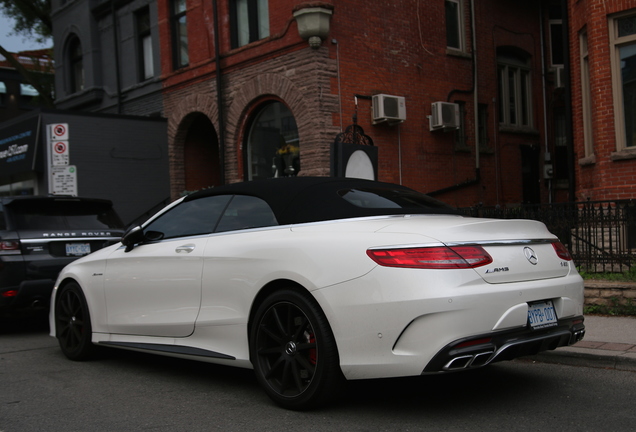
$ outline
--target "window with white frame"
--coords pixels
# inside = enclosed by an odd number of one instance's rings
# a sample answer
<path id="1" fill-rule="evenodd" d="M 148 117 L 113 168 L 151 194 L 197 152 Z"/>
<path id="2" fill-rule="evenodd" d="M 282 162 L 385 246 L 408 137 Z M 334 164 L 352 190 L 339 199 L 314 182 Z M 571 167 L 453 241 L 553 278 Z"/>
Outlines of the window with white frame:
<path id="1" fill-rule="evenodd" d="M 583 127 L 585 158 L 594 155 L 592 128 L 591 95 L 590 78 L 590 67 L 588 51 L 588 40 L 586 32 L 582 32 L 579 36 L 580 50 L 581 76 L 582 115 Z"/>
<path id="2" fill-rule="evenodd" d="M 499 54 L 497 58 L 498 64 L 499 107 L 499 122 L 501 126 L 520 127 L 533 127 L 532 104 L 531 79 L 530 62 L 529 57 L 518 54 Z"/>
<path id="3" fill-rule="evenodd" d="M 237 48 L 265 38 L 269 36 L 269 13 L 268 0 L 230 0 L 230 7 L 231 31 L 231 42 L 232 48 Z"/>
<path id="4" fill-rule="evenodd" d="M 154 76 L 153 54 L 150 18 L 150 11 L 148 7 L 145 7 L 136 12 L 137 41 L 139 61 L 139 79 L 142 81 L 148 80 Z"/>
<path id="5" fill-rule="evenodd" d="M 465 51 L 465 41 L 463 7 L 463 0 L 445 0 L 445 7 L 446 30 L 447 46 L 448 48 L 461 51 Z"/>
<path id="6" fill-rule="evenodd" d="M 636 13 L 632 12 L 632 14 L 619 16 L 610 18 L 610 34 L 612 62 L 612 76 L 613 80 L 616 139 L 618 151 L 636 147 Z"/>

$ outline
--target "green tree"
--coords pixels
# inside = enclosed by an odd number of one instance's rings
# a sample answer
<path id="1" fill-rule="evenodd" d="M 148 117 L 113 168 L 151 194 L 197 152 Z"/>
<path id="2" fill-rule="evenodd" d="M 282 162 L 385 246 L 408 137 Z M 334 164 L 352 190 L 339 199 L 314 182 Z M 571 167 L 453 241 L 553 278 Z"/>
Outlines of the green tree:
<path id="1" fill-rule="evenodd" d="M 51 0 L 0 0 L 0 11 L 6 16 L 13 19 L 15 23 L 13 30 L 15 34 L 32 38 L 38 42 L 43 42 L 52 36 L 51 5 Z M 53 83 L 50 77 L 50 65 L 44 65 L 38 62 L 33 70 L 28 70 L 0 44 L 0 53 L 24 78 L 30 84 L 37 90 L 43 103 L 49 106 L 53 107 L 53 99 L 52 95 Z"/>

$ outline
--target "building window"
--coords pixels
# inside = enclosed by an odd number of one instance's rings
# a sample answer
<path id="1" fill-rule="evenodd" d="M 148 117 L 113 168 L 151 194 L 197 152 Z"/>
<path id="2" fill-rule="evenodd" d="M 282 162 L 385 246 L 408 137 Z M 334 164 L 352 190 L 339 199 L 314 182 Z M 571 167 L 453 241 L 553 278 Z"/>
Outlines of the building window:
<path id="1" fill-rule="evenodd" d="M 172 25 L 173 47 L 173 57 L 174 69 L 178 69 L 186 66 L 189 64 L 188 43 L 187 29 L 186 12 L 186 0 L 172 0 Z"/>
<path id="2" fill-rule="evenodd" d="M 532 113 L 531 82 L 530 64 L 529 59 L 514 55 L 498 55 L 499 114 L 499 122 L 501 126 L 522 127 L 531 127 L 533 123 Z"/>
<path id="3" fill-rule="evenodd" d="M 7 91 L 5 83 L 2 81 L 0 81 L 0 106 L 4 106 L 6 103 L 6 95 Z"/>
<path id="4" fill-rule="evenodd" d="M 139 57 L 139 76 L 141 82 L 154 77 L 153 52 L 149 8 L 145 7 L 136 13 L 137 42 Z"/>
<path id="5" fill-rule="evenodd" d="M 617 151 L 622 149 L 636 147 L 636 14 L 627 16 L 621 16 L 610 19 L 612 54 L 612 70 L 615 101 L 615 111 L 617 143 Z"/>
<path id="6" fill-rule="evenodd" d="M 467 151 L 466 132 L 466 121 L 465 123 L 466 116 L 466 103 L 463 101 L 454 101 L 458 105 L 459 111 L 459 128 L 455 130 L 454 139 L 455 137 L 455 150 L 462 151 L 462 150 Z"/>
<path id="7" fill-rule="evenodd" d="M 488 104 L 478 104 L 478 125 L 479 141 L 479 145 L 480 151 L 486 151 L 490 150 L 489 146 L 488 129 Z"/>
<path id="8" fill-rule="evenodd" d="M 268 0 L 231 0 L 230 4 L 231 34 L 231 40 L 232 48 L 237 48 L 258 40 L 263 39 L 269 36 L 269 21 Z"/>
<path id="9" fill-rule="evenodd" d="M 548 11 L 549 19 L 550 54 L 551 58 L 551 64 L 553 67 L 564 66 L 563 32 L 562 9 L 560 4 L 555 4 L 550 6 Z"/>
<path id="10" fill-rule="evenodd" d="M 587 33 L 584 32 L 579 35 L 580 49 L 581 76 L 582 114 L 585 158 L 593 155 L 594 151 L 593 145 L 592 124 L 591 99 L 590 74 L 590 68 L 588 52 L 588 46 Z"/>
<path id="11" fill-rule="evenodd" d="M 251 180 L 278 177 L 296 176 L 300 170 L 300 147 L 298 130 L 295 119 L 290 110 L 282 102 L 271 102 L 262 107 L 256 114 L 250 128 L 247 140 L 247 165 L 246 179 Z"/>
<path id="12" fill-rule="evenodd" d="M 28 84 L 20 83 L 20 105 L 23 107 L 29 107 L 34 106 L 34 100 L 39 94 L 37 90 L 32 85 Z"/>
<path id="13" fill-rule="evenodd" d="M 85 84 L 85 73 L 84 69 L 82 47 L 79 38 L 73 37 L 69 45 L 70 82 L 70 93 L 76 93 L 84 90 Z"/>
<path id="14" fill-rule="evenodd" d="M 445 7 L 446 31 L 447 43 L 447 47 L 456 50 L 465 51 L 465 40 L 463 12 L 463 0 L 445 0 Z"/>

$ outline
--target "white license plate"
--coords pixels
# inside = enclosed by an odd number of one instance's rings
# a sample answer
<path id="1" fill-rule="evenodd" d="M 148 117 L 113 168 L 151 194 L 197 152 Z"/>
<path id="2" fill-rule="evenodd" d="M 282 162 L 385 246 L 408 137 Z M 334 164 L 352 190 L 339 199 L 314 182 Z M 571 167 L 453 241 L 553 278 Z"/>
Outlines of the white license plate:
<path id="1" fill-rule="evenodd" d="M 558 319 L 553 304 L 551 300 L 541 302 L 529 303 L 528 314 L 528 318 L 531 328 L 535 329 L 556 326 Z"/>
<path id="2" fill-rule="evenodd" d="M 91 253 L 90 244 L 88 243 L 66 243 L 66 256 L 82 256 L 87 255 Z"/>

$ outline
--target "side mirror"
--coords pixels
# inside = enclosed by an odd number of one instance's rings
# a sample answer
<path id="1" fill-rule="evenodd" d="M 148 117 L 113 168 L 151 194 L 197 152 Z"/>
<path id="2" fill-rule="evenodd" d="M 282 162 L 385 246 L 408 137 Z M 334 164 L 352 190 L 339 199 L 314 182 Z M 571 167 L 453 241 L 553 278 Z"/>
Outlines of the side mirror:
<path id="1" fill-rule="evenodd" d="M 132 250 L 136 244 L 140 243 L 144 238 L 144 233 L 141 226 L 134 226 L 125 233 L 124 234 L 121 239 L 122 244 L 126 247 L 125 252 L 128 252 Z"/>

